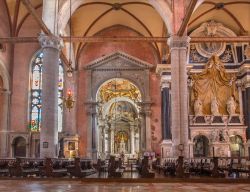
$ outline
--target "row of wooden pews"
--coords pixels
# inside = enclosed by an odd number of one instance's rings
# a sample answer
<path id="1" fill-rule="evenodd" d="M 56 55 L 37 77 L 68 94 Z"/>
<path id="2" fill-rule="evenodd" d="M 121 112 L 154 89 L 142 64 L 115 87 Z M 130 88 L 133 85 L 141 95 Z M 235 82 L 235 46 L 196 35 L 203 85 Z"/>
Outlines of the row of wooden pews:
<path id="1" fill-rule="evenodd" d="M 188 176 L 197 176 L 202 177 L 200 176 L 215 177 L 215 178 L 222 177 L 231 177 L 238 178 L 244 175 L 250 179 L 250 160 L 246 158 L 233 158 L 223 157 L 217 158 L 219 157 L 207 158 L 195 158 L 185 159 L 182 157 L 178 158 L 166 158 L 162 161 L 156 160 L 153 164 L 153 168 L 159 172 L 159 173 L 163 172 L 167 176 L 187 177 Z"/>
<path id="2" fill-rule="evenodd" d="M 84 177 L 96 173 L 96 170 L 93 168 L 91 159 L 85 159 L 75 158 L 75 160 L 64 159 L 50 158 L 43 159 L 21 158 L 17 158 L 15 159 L 0 159 L 0 176 L 21 177 L 35 176 L 36 177 L 63 177 L 67 176 L 74 177 Z"/>

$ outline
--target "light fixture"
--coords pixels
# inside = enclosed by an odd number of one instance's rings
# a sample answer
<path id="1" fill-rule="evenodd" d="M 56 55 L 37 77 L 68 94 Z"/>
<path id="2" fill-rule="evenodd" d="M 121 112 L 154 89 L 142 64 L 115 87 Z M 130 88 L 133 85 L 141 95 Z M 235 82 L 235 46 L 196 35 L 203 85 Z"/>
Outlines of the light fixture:
<path id="1" fill-rule="evenodd" d="M 74 76 L 73 75 L 73 71 L 72 64 L 71 60 L 69 60 L 69 65 L 66 72 L 67 72 L 67 76 L 70 77 Z"/>
<path id="2" fill-rule="evenodd" d="M 69 26 L 70 30 L 69 28 L 69 35 L 70 39 L 69 44 L 70 42 L 69 51 L 69 63 L 67 71 L 67 75 L 68 77 L 72 77 L 73 75 L 72 58 L 71 60 L 72 48 L 72 36 L 71 38 L 72 32 L 72 25 L 71 14 L 72 16 L 71 8 L 72 10 L 71 6 L 72 6 L 71 0 L 70 1 L 70 13 Z"/>
<path id="3" fill-rule="evenodd" d="M 74 106 L 75 101 L 73 97 L 73 93 L 70 89 L 69 91 L 68 89 L 67 96 L 68 97 L 64 98 L 64 102 L 65 106 L 69 111 L 70 113 L 70 111 Z"/>

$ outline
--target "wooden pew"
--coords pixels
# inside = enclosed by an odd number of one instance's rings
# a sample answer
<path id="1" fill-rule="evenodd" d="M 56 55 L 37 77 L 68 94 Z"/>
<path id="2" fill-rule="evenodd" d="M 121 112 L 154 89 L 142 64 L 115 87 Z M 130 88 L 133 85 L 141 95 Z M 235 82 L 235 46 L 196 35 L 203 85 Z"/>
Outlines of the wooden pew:
<path id="1" fill-rule="evenodd" d="M 12 165 L 15 160 L 16 159 L 14 159 L 0 159 L 0 176 L 9 176 L 9 166 L 11 163 Z"/>
<path id="2" fill-rule="evenodd" d="M 73 176 L 75 177 L 79 177 L 79 178 L 88 176 L 92 174 L 96 173 L 96 171 L 93 167 L 90 159 L 85 159 L 81 160 L 80 158 L 75 158 L 74 163 L 74 165 L 71 165 L 67 167 L 67 170 L 71 177 Z"/>
<path id="3" fill-rule="evenodd" d="M 41 176 L 52 177 L 63 177 L 67 175 L 67 170 L 68 162 L 63 160 L 64 159 L 56 159 L 46 158 L 45 161 L 45 165 L 41 167 L 40 168 L 40 174 Z"/>
<path id="4" fill-rule="evenodd" d="M 140 170 L 139 172 L 142 178 L 153 178 L 155 177 L 155 173 L 149 170 L 149 163 L 148 156 L 144 156 L 143 161 L 142 159 L 141 164 Z"/>
<path id="5" fill-rule="evenodd" d="M 110 156 L 108 168 L 108 177 L 113 177 L 118 178 L 122 177 L 122 175 L 124 171 L 124 170 L 119 168 L 119 162 L 115 160 L 115 156 Z"/>

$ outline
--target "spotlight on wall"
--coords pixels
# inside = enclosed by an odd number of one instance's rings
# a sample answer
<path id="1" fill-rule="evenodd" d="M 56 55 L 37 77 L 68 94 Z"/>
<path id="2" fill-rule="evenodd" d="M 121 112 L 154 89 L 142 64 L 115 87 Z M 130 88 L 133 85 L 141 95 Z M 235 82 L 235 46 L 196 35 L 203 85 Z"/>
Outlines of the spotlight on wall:
<path id="1" fill-rule="evenodd" d="M 69 111 L 70 113 L 70 111 L 74 106 L 75 100 L 73 98 L 73 92 L 70 90 L 67 91 L 67 96 L 68 97 L 64 98 L 64 102 L 65 106 Z"/>

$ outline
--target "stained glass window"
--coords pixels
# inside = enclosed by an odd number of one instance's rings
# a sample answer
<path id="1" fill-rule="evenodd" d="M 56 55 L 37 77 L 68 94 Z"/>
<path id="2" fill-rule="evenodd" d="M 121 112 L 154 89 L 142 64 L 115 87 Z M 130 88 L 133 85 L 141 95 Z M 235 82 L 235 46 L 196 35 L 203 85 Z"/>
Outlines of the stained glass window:
<path id="1" fill-rule="evenodd" d="M 41 127 L 41 115 L 42 107 L 41 109 L 42 103 L 41 97 L 42 95 L 42 73 L 43 53 L 39 52 L 33 60 L 32 62 L 31 71 L 31 82 L 30 103 L 30 115 L 29 119 L 30 119 L 29 125 L 29 129 L 32 131 L 39 131 Z M 59 72 L 58 93 L 58 131 L 60 132 L 62 129 L 62 125 L 63 105 L 63 81 L 64 83 L 63 76 L 63 68 L 61 60 L 59 58 Z"/>

